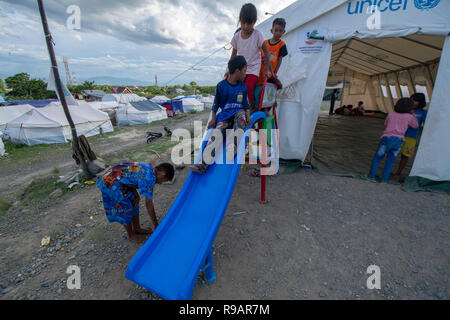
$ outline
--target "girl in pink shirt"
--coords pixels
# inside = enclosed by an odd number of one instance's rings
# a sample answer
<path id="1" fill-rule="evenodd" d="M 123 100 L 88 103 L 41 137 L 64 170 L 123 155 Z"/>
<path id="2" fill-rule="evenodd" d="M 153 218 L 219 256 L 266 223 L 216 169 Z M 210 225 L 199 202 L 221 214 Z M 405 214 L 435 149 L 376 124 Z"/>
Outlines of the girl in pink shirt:
<path id="1" fill-rule="evenodd" d="M 375 181 L 375 176 L 378 170 L 380 163 L 387 154 L 387 158 L 381 179 L 381 182 L 386 183 L 390 176 L 396 158 L 401 149 L 401 147 L 405 138 L 405 133 L 409 127 L 416 128 L 418 127 L 418 122 L 413 112 L 414 103 L 410 98 L 401 98 L 394 107 L 395 112 L 389 113 L 384 124 L 386 128 L 381 138 L 377 152 L 374 157 L 372 163 L 369 175 L 367 177 L 370 181 Z"/>
<path id="2" fill-rule="evenodd" d="M 245 81 L 247 86 L 249 103 L 252 104 L 254 96 L 254 89 L 260 73 L 261 63 L 261 48 L 264 52 L 265 56 L 269 56 L 268 49 L 263 36 L 261 32 L 253 28 L 257 20 L 257 9 L 253 4 L 248 3 L 241 8 L 239 20 L 242 27 L 235 34 L 231 42 L 233 49 L 231 57 L 232 58 L 237 55 L 241 55 L 244 56 L 247 62 L 247 75 Z M 264 59 L 266 74 L 268 78 L 272 78 L 272 71 L 268 59 Z"/>

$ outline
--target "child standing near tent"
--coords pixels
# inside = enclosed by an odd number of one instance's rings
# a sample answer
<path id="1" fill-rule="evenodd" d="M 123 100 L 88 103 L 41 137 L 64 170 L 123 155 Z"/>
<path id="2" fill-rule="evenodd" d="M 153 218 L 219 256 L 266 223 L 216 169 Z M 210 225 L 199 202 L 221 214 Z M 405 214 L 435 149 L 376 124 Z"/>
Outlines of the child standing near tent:
<path id="1" fill-rule="evenodd" d="M 401 174 L 405 167 L 410 157 L 413 157 L 415 152 L 420 129 L 422 125 L 426 119 L 427 113 L 424 109 L 426 105 L 426 99 L 424 93 L 416 93 L 411 96 L 411 98 L 414 104 L 414 114 L 415 114 L 419 124 L 418 128 L 409 128 L 405 134 L 405 140 L 402 146 L 401 153 L 401 158 L 397 172 L 394 174 L 393 178 L 398 179 L 400 178 Z"/>
<path id="2" fill-rule="evenodd" d="M 245 82 L 248 92 L 248 98 L 250 105 L 253 101 L 254 95 L 254 89 L 260 73 L 261 65 L 261 48 L 267 58 L 269 54 L 267 45 L 262 34 L 259 30 L 255 30 L 254 26 L 257 20 L 257 9 L 252 3 L 247 3 L 241 9 L 239 19 L 241 27 L 235 34 L 231 42 L 233 49 L 231 57 L 232 58 L 238 55 L 244 56 L 248 64 Z M 272 69 L 269 63 L 269 58 L 264 61 L 265 65 L 266 75 L 269 79 L 272 77 Z"/>
<path id="3" fill-rule="evenodd" d="M 125 162 L 114 166 L 109 169 L 102 178 L 98 180 L 96 184 L 102 193 L 103 203 L 106 216 L 109 222 L 117 222 L 123 225 L 127 233 L 129 240 L 136 243 L 143 243 L 146 239 L 141 235 L 153 233 L 151 229 L 147 229 L 141 228 L 139 220 L 139 204 L 140 198 L 139 194 L 145 196 L 147 210 L 155 228 L 158 224 L 153 204 L 153 191 L 154 185 L 173 180 L 174 173 L 174 169 L 172 165 L 167 163 L 162 164 L 154 168 L 149 164 L 129 162 Z"/>
<path id="4" fill-rule="evenodd" d="M 387 157 L 383 173 L 380 182 L 387 183 L 396 158 L 401 149 L 402 144 L 405 138 L 405 133 L 409 127 L 418 128 L 418 122 L 413 112 L 413 103 L 411 99 L 407 98 L 401 98 L 394 107 L 395 112 L 391 112 L 387 117 L 385 123 L 386 128 L 381 138 L 378 149 L 373 159 L 369 175 L 365 178 L 371 181 L 375 181 L 375 176 L 378 170 L 380 163 L 387 154 Z"/>
<path id="5" fill-rule="evenodd" d="M 283 58 L 288 55 L 288 52 L 286 44 L 281 38 L 285 34 L 286 21 L 282 18 L 276 18 L 273 22 L 271 32 L 274 36 L 272 38 L 265 41 L 267 47 L 269 52 L 268 61 L 273 72 L 272 78 L 268 78 L 267 82 L 272 83 L 277 85 L 277 89 L 280 90 L 282 89 L 282 85 L 277 76 L 278 71 L 282 63 Z M 258 107 L 263 84 L 266 76 L 266 70 L 264 62 L 267 56 L 264 53 L 261 49 L 262 62 L 260 73 L 254 89 L 254 99 L 252 104 L 252 111 L 256 111 Z"/>
<path id="6" fill-rule="evenodd" d="M 250 111 L 247 94 L 247 88 L 244 82 L 246 77 L 247 63 L 243 56 L 235 56 L 228 62 L 229 77 L 218 84 L 216 88 L 215 99 L 212 108 L 212 118 L 208 125 L 208 129 L 212 127 L 221 131 L 222 135 L 225 139 L 227 129 L 240 129 L 245 130 L 251 124 Z M 205 174 L 211 163 L 207 163 L 202 156 L 202 162 L 190 168 L 197 173 Z M 222 111 L 216 116 L 218 109 Z M 236 140 L 235 143 L 235 152 L 237 149 Z M 213 151 L 212 157 L 215 157 L 215 152 Z M 214 142 L 209 140 L 208 145 Z"/>

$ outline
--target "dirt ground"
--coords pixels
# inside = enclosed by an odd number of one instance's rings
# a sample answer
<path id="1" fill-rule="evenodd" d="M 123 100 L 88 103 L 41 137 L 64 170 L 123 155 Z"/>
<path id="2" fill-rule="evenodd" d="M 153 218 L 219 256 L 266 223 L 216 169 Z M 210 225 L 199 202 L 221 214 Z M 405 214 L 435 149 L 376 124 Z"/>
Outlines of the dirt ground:
<path id="1" fill-rule="evenodd" d="M 200 276 L 193 294 L 193 299 L 215 299 L 222 300 L 245 299 L 450 299 L 449 236 L 450 197 L 444 194 L 426 193 L 405 193 L 396 185 L 383 185 L 350 178 L 323 175 L 308 169 L 300 169 L 291 174 L 282 174 L 268 179 L 268 204 L 259 204 L 260 180 L 247 174 L 251 167 L 244 167 L 240 176 L 225 217 L 214 244 L 214 264 L 217 280 L 210 285 Z M 128 263 L 141 246 L 128 241 L 121 225 L 107 223 L 102 207 L 100 193 L 94 184 L 65 194 L 45 208 L 39 208 L 16 205 L 0 218 L 0 299 L 36 299 L 40 300 L 85 299 L 152 300 L 160 298 L 124 278 L 124 274 Z M 1 168 L 2 192 L 12 194 L 11 189 L 20 190 L 29 179 L 50 173 L 55 161 L 61 165 L 61 175 L 73 167 L 69 154 L 61 154 L 58 159 L 36 161 L 28 168 L 13 164 Z M 145 146 L 145 140 L 141 137 L 147 128 L 129 128 L 130 135 L 121 134 L 93 148 L 103 156 Z M 177 170 L 175 184 L 156 186 L 154 198 L 155 207 L 159 220 L 163 219 L 187 177 L 189 169 Z M 68 276 L 66 271 L 71 264 L 81 268 L 81 290 L 68 290 L 66 284 Z M 366 285 L 368 277 L 367 268 L 372 265 L 380 266 L 381 273 L 381 289 L 369 290 Z M 201 113 L 172 123 L 173 127 L 190 127 L 194 119 L 206 120 L 208 113 Z M 145 226 L 152 226 L 143 204 L 141 204 L 141 223 Z M 41 238 L 50 235 L 52 242 L 48 248 L 41 247 Z M 158 161 L 168 160 L 169 151 Z M 17 175 L 23 169 L 27 179 Z"/>

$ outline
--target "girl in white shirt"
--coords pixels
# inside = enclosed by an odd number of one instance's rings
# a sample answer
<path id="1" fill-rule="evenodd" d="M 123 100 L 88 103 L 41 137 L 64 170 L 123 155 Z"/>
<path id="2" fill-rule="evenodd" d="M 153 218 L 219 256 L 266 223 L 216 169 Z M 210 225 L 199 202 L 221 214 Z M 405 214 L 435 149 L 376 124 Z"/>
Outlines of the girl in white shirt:
<path id="1" fill-rule="evenodd" d="M 239 19 L 241 27 L 235 34 L 231 42 L 233 49 L 231 57 L 238 55 L 244 56 L 247 62 L 247 75 L 245 81 L 247 86 L 249 103 L 251 106 L 254 96 L 254 89 L 260 73 L 261 63 L 261 48 L 267 57 L 270 55 L 262 33 L 258 30 L 253 29 L 257 19 L 257 9 L 252 3 L 247 3 L 241 9 Z M 266 75 L 270 79 L 273 75 L 273 74 L 270 64 L 269 59 L 264 60 Z"/>

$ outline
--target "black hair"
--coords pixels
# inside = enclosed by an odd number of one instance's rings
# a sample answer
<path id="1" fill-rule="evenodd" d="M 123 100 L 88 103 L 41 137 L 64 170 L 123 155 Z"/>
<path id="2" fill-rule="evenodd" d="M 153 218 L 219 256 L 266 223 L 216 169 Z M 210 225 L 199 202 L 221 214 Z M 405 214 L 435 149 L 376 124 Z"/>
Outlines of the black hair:
<path id="1" fill-rule="evenodd" d="M 410 113 L 414 106 L 413 101 L 409 98 L 401 98 L 396 104 L 394 108 L 395 112 L 400 113 Z"/>
<path id="2" fill-rule="evenodd" d="M 360 106 L 364 104 L 364 102 L 363 101 L 359 101 L 358 106 Z"/>
<path id="3" fill-rule="evenodd" d="M 425 108 L 426 104 L 426 98 L 424 94 L 422 93 L 416 93 L 411 96 L 412 101 L 413 100 L 419 102 L 417 109 L 421 109 Z"/>
<path id="4" fill-rule="evenodd" d="M 273 22 L 272 27 L 276 26 L 274 25 L 278 25 L 281 26 L 284 30 L 286 26 L 286 22 L 285 19 L 281 18 L 276 18 Z"/>
<path id="5" fill-rule="evenodd" d="M 251 3 L 247 3 L 242 6 L 239 17 L 239 22 L 250 23 L 248 24 L 256 23 L 257 19 L 257 11 L 256 7 L 252 4 Z"/>
<path id="6" fill-rule="evenodd" d="M 172 181 L 175 173 L 175 169 L 174 169 L 173 165 L 172 165 L 168 163 L 165 163 L 161 164 L 156 167 L 157 171 L 164 172 L 166 177 L 169 181 Z"/>
<path id="7" fill-rule="evenodd" d="M 245 57 L 243 56 L 238 55 L 230 59 L 230 60 L 228 63 L 228 70 L 230 75 L 233 74 L 237 69 L 242 70 L 247 64 Z"/>

